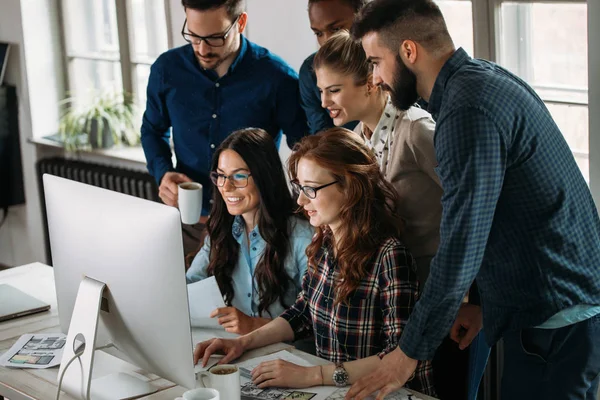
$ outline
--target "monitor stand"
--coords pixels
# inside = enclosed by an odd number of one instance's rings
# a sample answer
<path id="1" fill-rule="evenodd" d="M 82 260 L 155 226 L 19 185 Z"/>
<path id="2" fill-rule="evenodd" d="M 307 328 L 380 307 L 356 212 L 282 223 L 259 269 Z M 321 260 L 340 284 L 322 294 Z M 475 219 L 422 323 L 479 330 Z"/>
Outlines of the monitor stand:
<path id="1" fill-rule="evenodd" d="M 59 377 L 64 373 L 61 390 L 75 397 L 87 400 L 116 399 L 128 399 L 156 392 L 158 389 L 146 382 L 125 373 L 117 373 L 108 375 L 92 380 L 92 370 L 93 366 L 99 314 L 106 284 L 88 277 L 84 277 L 80 285 L 74 307 L 59 372 Z M 78 358 L 71 362 L 67 368 L 67 363 L 74 358 Z M 77 357 L 76 353 L 80 351 L 84 351 Z"/>

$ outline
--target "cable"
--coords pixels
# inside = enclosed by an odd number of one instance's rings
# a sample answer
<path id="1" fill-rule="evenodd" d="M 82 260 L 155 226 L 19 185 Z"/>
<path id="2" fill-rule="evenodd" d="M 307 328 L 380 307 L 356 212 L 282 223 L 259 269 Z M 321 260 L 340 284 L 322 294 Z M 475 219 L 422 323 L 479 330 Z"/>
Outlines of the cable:
<path id="1" fill-rule="evenodd" d="M 58 386 L 56 397 L 56 400 L 59 400 L 62 384 L 63 379 L 66 371 L 70 365 L 75 359 L 79 358 L 84 351 L 82 349 L 81 351 L 77 353 L 68 361 L 59 377 Z"/>
<path id="2" fill-rule="evenodd" d="M 59 400 L 62 384 L 63 379 L 66 372 L 66 371 L 72 362 L 83 354 L 84 350 L 84 347 L 83 349 L 76 353 L 67 363 L 65 367 L 59 377 L 58 386 L 56 397 L 56 400 Z M 109 343 L 109 344 L 95 348 L 95 350 L 100 350 L 112 347 L 118 348 L 112 343 Z"/>

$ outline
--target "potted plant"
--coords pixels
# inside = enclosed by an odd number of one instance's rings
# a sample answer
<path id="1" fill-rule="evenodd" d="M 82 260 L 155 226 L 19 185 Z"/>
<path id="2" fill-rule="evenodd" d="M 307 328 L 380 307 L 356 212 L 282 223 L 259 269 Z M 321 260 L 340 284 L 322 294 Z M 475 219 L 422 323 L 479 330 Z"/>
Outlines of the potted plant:
<path id="1" fill-rule="evenodd" d="M 134 145 L 139 144 L 140 138 L 139 134 L 135 128 L 134 120 L 136 114 L 134 105 L 131 97 L 128 93 L 110 91 L 97 94 L 88 101 L 72 98 L 66 98 L 61 104 L 65 107 L 59 123 L 59 133 L 67 150 L 73 150 L 87 147 L 96 148 L 109 148 L 116 144 Z"/>

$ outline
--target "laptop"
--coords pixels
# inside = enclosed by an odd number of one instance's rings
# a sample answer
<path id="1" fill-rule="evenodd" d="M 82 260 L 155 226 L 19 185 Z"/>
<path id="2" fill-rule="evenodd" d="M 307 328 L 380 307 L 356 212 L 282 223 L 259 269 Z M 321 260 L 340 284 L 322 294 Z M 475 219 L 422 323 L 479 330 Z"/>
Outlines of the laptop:
<path id="1" fill-rule="evenodd" d="M 43 302 L 27 294 L 12 286 L 5 284 L 0 284 L 0 322 L 48 310 L 50 309 L 50 305 Z"/>

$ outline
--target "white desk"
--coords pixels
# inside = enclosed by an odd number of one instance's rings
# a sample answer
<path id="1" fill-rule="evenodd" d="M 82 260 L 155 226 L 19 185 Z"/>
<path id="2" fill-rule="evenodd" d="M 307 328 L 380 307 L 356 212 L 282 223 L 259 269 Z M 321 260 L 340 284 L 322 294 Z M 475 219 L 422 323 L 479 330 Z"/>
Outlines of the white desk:
<path id="1" fill-rule="evenodd" d="M 0 283 L 9 284 L 51 305 L 50 311 L 19 318 L 0 323 L 0 354 L 9 349 L 23 333 L 60 332 L 53 269 L 41 263 L 35 263 L 6 270 L 0 272 Z M 40 369 L 16 369 L 0 367 L 0 395 L 12 400 L 53 400 L 56 396 L 58 368 Z M 106 353 L 100 351 L 95 354 L 96 360 L 94 364 L 93 377 L 97 378 L 112 372 L 119 371 L 139 374 L 160 390 L 156 393 L 145 397 L 143 399 L 162 400 L 172 400 L 182 394 L 186 389 L 166 380 L 138 368 Z M 288 345 L 282 343 L 247 352 L 241 359 L 242 360 L 269 354 L 284 349 L 291 349 Z M 292 352 L 314 364 L 327 364 L 328 362 L 303 352 L 293 349 Z M 418 393 L 423 400 L 435 400 L 430 397 Z M 62 394 L 61 399 L 76 400 L 70 396 Z"/>

